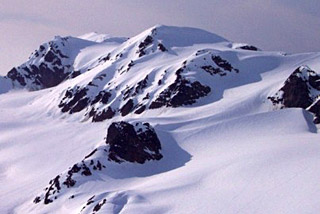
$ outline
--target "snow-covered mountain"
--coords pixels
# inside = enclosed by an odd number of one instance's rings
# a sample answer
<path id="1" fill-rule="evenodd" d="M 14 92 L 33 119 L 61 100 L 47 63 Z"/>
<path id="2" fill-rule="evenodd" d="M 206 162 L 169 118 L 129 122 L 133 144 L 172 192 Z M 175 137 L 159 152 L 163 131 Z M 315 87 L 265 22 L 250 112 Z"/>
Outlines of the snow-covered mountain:
<path id="1" fill-rule="evenodd" d="M 94 33 L 76 37 L 56 37 L 51 41 L 40 46 L 25 63 L 12 69 L 5 77 L 0 77 L 0 116 L 0 183 L 3 188 L 0 197 L 0 213 L 316 213 L 319 209 L 320 148 L 317 124 L 320 120 L 320 53 L 288 54 L 277 52 L 265 52 L 251 45 L 232 42 L 212 33 L 198 29 L 157 25 L 129 39 Z"/>

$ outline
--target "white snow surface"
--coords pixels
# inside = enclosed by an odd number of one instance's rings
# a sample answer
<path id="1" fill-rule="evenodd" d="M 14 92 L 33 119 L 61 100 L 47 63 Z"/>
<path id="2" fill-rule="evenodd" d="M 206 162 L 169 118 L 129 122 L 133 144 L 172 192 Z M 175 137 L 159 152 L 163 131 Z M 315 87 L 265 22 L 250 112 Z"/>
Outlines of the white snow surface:
<path id="1" fill-rule="evenodd" d="M 79 38 L 95 42 L 80 50 L 74 57 L 73 68 L 86 71 L 77 77 L 66 81 L 55 87 L 37 91 L 15 90 L 9 91 L 10 85 L 5 78 L 0 77 L 0 213 L 67 213 L 93 213 L 93 206 L 80 210 L 93 195 L 97 201 L 107 200 L 98 213 L 156 213 L 182 213 L 288 213 L 318 213 L 320 209 L 320 139 L 317 128 L 312 121 L 312 115 L 308 112 L 298 108 L 274 110 L 267 97 L 279 90 L 284 82 L 297 67 L 305 65 L 319 73 L 320 69 L 320 53 L 313 53 L 286 55 L 277 52 L 251 51 L 235 49 L 232 43 L 214 34 L 197 29 L 162 26 L 156 26 L 126 41 L 120 42 L 105 42 L 106 35 L 88 34 Z M 57 105 L 67 88 L 86 85 L 100 74 L 106 74 L 107 81 L 102 81 L 98 89 L 119 89 L 112 106 L 119 104 L 120 91 L 148 75 L 153 80 L 143 94 L 135 99 L 141 100 L 145 93 L 149 92 L 152 100 L 174 80 L 173 72 L 187 59 L 189 69 L 186 78 L 195 79 L 213 88 L 209 95 L 200 99 L 193 105 L 175 108 L 164 107 L 146 111 L 140 115 L 132 113 L 123 118 L 118 114 L 112 119 L 97 123 L 86 120 L 83 111 L 71 115 L 62 113 Z M 81 185 L 66 192 L 54 202 L 47 205 L 33 203 L 33 199 L 42 192 L 50 180 L 81 160 L 94 149 L 105 144 L 107 129 L 112 122 L 123 120 L 130 122 L 138 121 L 150 123 L 154 128 L 161 142 L 163 159 L 142 164 L 126 163 L 108 163 L 102 173 L 95 175 Z M 224 76 L 213 76 L 199 72 L 199 66 L 206 65 L 206 59 L 212 52 L 229 61 L 240 73 L 231 72 Z M 138 44 L 151 34 L 154 36 L 153 44 L 145 50 L 146 55 L 142 57 L 137 56 Z M 136 63 L 125 75 L 120 75 L 117 69 L 128 64 L 132 59 Z M 156 83 L 166 69 L 168 74 L 163 85 L 159 86 Z M 156 48 L 160 42 L 169 50 L 163 53 Z M 99 58 L 109 55 L 111 59 L 105 62 L 99 62 Z M 153 28 L 158 32 L 153 35 Z M 114 83 L 106 86 L 108 81 Z M 122 57 L 116 57 L 121 52 Z M 69 199 L 72 194 L 75 198 Z"/>
<path id="2" fill-rule="evenodd" d="M 121 43 L 127 40 L 127 38 L 123 37 L 113 37 L 107 34 L 99 34 L 95 32 L 90 32 L 92 33 L 83 34 L 85 35 L 78 36 L 78 38 L 95 42 L 99 43 L 106 42 L 112 42 L 110 41 Z"/>

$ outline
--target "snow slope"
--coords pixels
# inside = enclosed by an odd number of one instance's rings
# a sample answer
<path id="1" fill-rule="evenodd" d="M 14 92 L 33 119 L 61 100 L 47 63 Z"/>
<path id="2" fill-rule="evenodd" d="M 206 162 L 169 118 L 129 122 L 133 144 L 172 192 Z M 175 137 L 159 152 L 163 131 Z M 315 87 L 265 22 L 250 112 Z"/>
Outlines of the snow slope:
<path id="1" fill-rule="evenodd" d="M 105 34 L 99 34 L 95 32 L 91 32 L 80 36 L 78 38 L 95 42 L 99 43 L 106 42 L 111 42 L 122 43 L 128 39 L 129 38 L 121 37 L 113 37 L 109 35 Z"/>
<path id="2" fill-rule="evenodd" d="M 0 76 L 0 94 L 5 93 L 12 89 L 13 85 L 12 87 L 12 83 L 8 78 Z"/>
<path id="3" fill-rule="evenodd" d="M 287 79 L 298 67 L 306 65 L 319 74 L 320 66 L 320 53 L 288 54 L 242 49 L 244 45 L 230 42 L 214 34 L 197 29 L 162 26 L 155 26 L 126 41 L 96 42 L 104 36 L 89 34 L 80 38 L 90 40 L 92 44 L 82 48 L 73 58 L 71 66 L 82 74 L 65 80 L 56 86 L 31 92 L 19 89 L 8 91 L 10 87 L 2 84 L 8 79 L 0 79 L 1 98 L 0 107 L 0 181 L 1 188 L 0 201 L 0 213 L 291 213 L 317 213 L 320 208 L 319 200 L 320 196 L 320 149 L 318 128 L 313 122 L 313 113 L 301 108 L 278 108 L 267 98 L 278 93 Z M 161 143 L 163 158 L 146 162 L 142 164 L 127 162 L 118 163 L 108 160 L 103 149 L 109 150 L 106 141 L 108 126 L 117 121 L 126 121 L 130 123 L 147 122 L 152 125 Z M 34 203 L 36 197 L 45 194 L 50 181 L 58 175 L 67 176 L 70 168 L 76 164 L 86 163 L 89 167 L 91 160 L 100 162 L 106 167 L 93 171 L 91 176 L 75 175 L 76 184 L 69 188 L 61 182 L 61 190 L 55 193 L 56 199 L 47 205 L 42 201 Z M 96 116 L 110 107 L 114 112 L 112 117 L 93 122 L 90 113 L 94 108 Z M 131 98 L 133 105 L 125 114 L 123 109 Z M 62 110 L 61 103 L 71 108 L 67 111 Z M 146 106 L 142 112 L 135 112 L 142 106 Z M 99 151 L 85 159 L 95 149 Z M 81 88 L 86 92 L 80 97 Z"/>

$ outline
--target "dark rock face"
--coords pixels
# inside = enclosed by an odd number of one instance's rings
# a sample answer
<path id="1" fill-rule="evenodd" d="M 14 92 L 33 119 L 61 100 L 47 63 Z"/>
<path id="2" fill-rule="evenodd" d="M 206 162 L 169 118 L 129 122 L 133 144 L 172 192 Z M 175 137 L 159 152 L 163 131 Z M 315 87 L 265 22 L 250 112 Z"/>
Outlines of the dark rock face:
<path id="1" fill-rule="evenodd" d="M 91 205 L 91 204 L 95 203 L 95 199 L 94 201 L 95 197 L 95 195 L 92 196 L 92 197 L 88 199 L 86 204 L 84 205 L 86 206 L 83 206 L 80 212 L 80 213 L 87 208 L 87 206 Z"/>
<path id="2" fill-rule="evenodd" d="M 169 107 L 177 107 L 194 104 L 199 98 L 207 96 L 211 91 L 211 87 L 204 85 L 199 81 L 189 80 L 184 74 L 189 71 L 200 71 L 202 70 L 208 73 L 212 76 L 218 75 L 221 76 L 225 76 L 230 73 L 239 73 L 239 70 L 235 68 L 225 59 L 219 56 L 213 51 L 204 49 L 196 52 L 193 56 L 191 60 L 187 60 L 183 62 L 181 67 L 176 72 L 176 80 L 158 95 L 158 97 L 150 104 L 149 108 L 154 109 L 159 108 L 164 106 Z M 158 85 L 162 85 L 162 80 L 158 80 Z M 193 60 L 197 58 L 198 64 L 194 63 Z"/>
<path id="3" fill-rule="evenodd" d="M 132 99 L 130 99 L 120 110 L 122 116 L 126 116 L 128 114 L 133 110 L 134 104 Z"/>
<path id="4" fill-rule="evenodd" d="M 257 51 L 260 50 L 256 47 L 251 45 L 243 45 L 245 46 L 241 46 L 236 49 L 240 49 L 253 51 Z"/>
<path id="5" fill-rule="evenodd" d="M 91 105 L 93 105 L 99 102 L 104 103 L 102 104 L 107 104 L 109 100 L 110 97 L 112 96 L 111 93 L 110 93 L 106 91 L 100 91 L 98 95 L 91 101 Z"/>
<path id="6" fill-rule="evenodd" d="M 148 85 L 148 74 L 146 77 L 137 83 L 135 87 L 127 88 L 122 92 L 123 96 L 123 100 L 127 100 L 130 97 L 134 98 L 137 95 L 141 94 L 143 91 Z"/>
<path id="7" fill-rule="evenodd" d="M 87 87 L 81 88 L 77 86 L 77 87 L 71 89 L 67 89 L 63 98 L 58 106 L 61 110 L 63 112 L 69 112 L 70 114 L 82 111 L 84 109 L 97 103 L 108 104 L 109 98 L 113 95 L 109 92 L 105 91 L 101 91 L 94 97 L 89 97 L 87 91 L 88 93 L 89 88 Z M 102 121 L 106 119 L 110 119 L 115 115 L 115 111 L 110 108 L 112 107 L 108 107 L 108 108 L 101 111 L 96 111 L 93 107 L 89 113 L 89 116 L 92 117 L 92 121 L 94 122 L 98 122 Z"/>
<path id="8" fill-rule="evenodd" d="M 168 50 L 162 42 L 163 41 L 158 40 L 156 36 L 157 34 L 158 33 L 156 28 L 152 30 L 150 35 L 147 35 L 143 41 L 138 45 L 138 50 L 135 52 L 137 53 L 139 57 L 141 57 L 150 53 L 152 53 L 156 51 L 156 50 L 160 50 L 162 52 L 168 52 Z M 148 48 L 148 52 L 147 50 Z M 151 49 L 153 50 L 150 50 Z"/>
<path id="9" fill-rule="evenodd" d="M 310 70 L 304 71 L 300 69 L 302 68 L 298 68 L 293 72 L 285 82 L 283 87 L 281 88 L 277 94 L 279 96 L 270 97 L 270 100 L 275 104 L 279 104 L 279 103 L 283 105 L 283 107 L 288 107 L 286 108 L 295 107 L 306 108 L 311 105 L 313 101 L 311 95 L 309 80 L 309 75 L 314 74 L 316 74 L 312 71 Z M 282 95 L 279 94 L 282 93 Z"/>
<path id="10" fill-rule="evenodd" d="M 100 113 L 93 113 L 92 122 L 99 122 L 103 121 L 107 119 L 111 119 L 115 114 L 115 110 L 114 112 L 111 107 L 108 107 L 106 111 L 105 109 Z"/>
<path id="11" fill-rule="evenodd" d="M 103 199 L 102 201 L 95 205 L 95 207 L 93 209 L 94 212 L 98 212 L 101 208 L 106 202 L 106 199 Z"/>
<path id="12" fill-rule="evenodd" d="M 142 92 L 144 88 L 146 88 L 148 84 L 148 74 L 144 79 L 137 83 L 137 88 L 136 86 L 135 91 L 133 95 L 134 96 Z"/>
<path id="13" fill-rule="evenodd" d="M 57 176 L 49 182 L 49 186 L 46 187 L 43 194 L 39 196 L 35 197 L 33 203 L 37 204 L 42 201 L 46 205 L 51 203 L 58 198 L 61 191 L 65 191 L 67 189 L 75 187 L 78 183 L 80 181 L 87 177 L 88 177 L 101 170 L 105 167 L 98 158 L 92 158 L 91 156 L 97 152 L 97 149 L 96 149 L 88 155 L 80 162 L 76 164 L 69 168 L 66 172 L 61 174 Z M 73 196 L 71 199 L 75 197 Z M 102 152 L 106 153 L 105 151 Z M 91 159 L 88 158 L 91 157 Z"/>
<path id="14" fill-rule="evenodd" d="M 56 194 L 54 193 L 59 193 L 60 189 L 61 189 L 59 180 L 60 178 L 60 176 L 59 175 L 54 178 L 54 179 L 49 182 L 50 186 L 46 189 L 46 192 L 44 198 L 44 204 L 48 204 L 54 201 L 53 200 L 53 199 L 50 199 L 50 196 Z M 34 201 L 37 201 L 37 203 L 42 200 L 38 198 L 40 197 L 36 197 Z M 53 198 L 55 199 L 57 198 Z"/>
<path id="15" fill-rule="evenodd" d="M 98 59 L 99 63 L 109 61 L 111 57 L 111 54 L 109 53 L 108 52 L 107 56 L 101 57 Z"/>
<path id="16" fill-rule="evenodd" d="M 109 211 L 112 213 L 121 213 L 121 211 L 127 202 L 127 198 L 126 194 L 122 193 L 116 193 L 115 192 L 113 196 L 110 196 L 110 192 L 104 192 L 106 193 L 101 193 L 90 197 L 82 207 L 79 213 L 79 214 L 86 213 L 98 214 L 99 213 L 106 213 L 105 209 L 104 212 L 102 209 L 108 201 L 109 207 L 113 205 L 113 211 Z"/>
<path id="17" fill-rule="evenodd" d="M 68 61 L 69 57 L 65 54 L 63 49 L 68 43 L 68 37 L 63 38 L 57 37 L 58 38 L 46 44 L 40 46 L 31 56 L 28 62 L 25 63 L 18 67 L 11 69 L 6 76 L 17 84 L 32 90 L 35 90 L 52 87 L 57 85 L 66 79 L 70 77 L 71 78 L 73 72 L 71 67 L 71 62 Z"/>
<path id="18" fill-rule="evenodd" d="M 65 92 L 65 96 L 64 97 L 61 101 L 59 105 L 59 108 L 60 106 L 62 112 L 69 112 L 70 114 L 81 111 L 82 110 L 88 106 L 89 100 L 87 96 L 86 98 L 87 93 L 87 89 L 85 88 L 80 88 L 78 87 L 74 89 L 69 89 Z"/>
<path id="19" fill-rule="evenodd" d="M 142 106 L 138 108 L 135 112 L 135 114 L 140 114 L 144 112 L 146 108 L 145 104 L 144 106 L 143 104 Z"/>
<path id="20" fill-rule="evenodd" d="M 141 57 L 145 55 L 146 53 L 145 54 L 145 49 L 152 44 L 153 40 L 152 36 L 148 35 L 145 39 L 144 41 L 139 44 L 139 49 L 138 54 L 139 52 L 139 57 Z"/>
<path id="21" fill-rule="evenodd" d="M 183 72 L 184 68 L 180 68 L 180 69 L 176 71 L 177 78 L 176 78 L 175 82 L 162 92 L 160 94 L 156 100 L 151 103 L 149 107 L 150 109 L 154 109 L 159 108 L 163 106 L 172 107 L 177 107 L 185 105 L 190 105 L 196 102 L 196 100 L 207 95 L 211 90 L 210 87 L 202 85 L 200 82 L 196 81 L 191 83 L 190 81 L 182 77 L 181 73 Z"/>
<path id="22" fill-rule="evenodd" d="M 217 67 L 212 65 L 207 65 L 200 67 L 211 75 L 217 75 L 217 74 L 221 76 L 225 76 L 227 75 L 226 71 L 229 72 L 235 71 L 233 72 L 238 73 L 239 73 L 239 70 L 233 67 L 227 60 L 223 59 L 219 56 L 215 55 L 212 55 L 211 58 L 213 62 L 217 65 Z"/>
<path id="23" fill-rule="evenodd" d="M 26 83 L 24 78 L 16 68 L 13 68 L 8 72 L 7 77 L 9 78 L 13 81 L 15 81 L 19 82 L 21 86 L 26 86 Z"/>
<path id="24" fill-rule="evenodd" d="M 159 43 L 158 46 L 159 50 L 162 50 L 160 51 L 164 52 L 168 51 L 165 46 L 161 43 Z"/>
<path id="25" fill-rule="evenodd" d="M 212 59 L 215 63 L 217 65 L 221 68 L 223 68 L 223 69 L 228 71 L 232 71 L 233 67 L 232 66 L 228 61 L 223 59 L 219 56 L 215 55 L 217 56 L 212 56 Z"/>
<path id="26" fill-rule="evenodd" d="M 273 104 L 282 108 L 302 108 L 310 111 L 315 114 L 315 122 L 319 123 L 320 109 L 318 108 L 320 107 L 318 103 L 317 98 L 320 94 L 320 75 L 317 74 L 309 68 L 305 66 L 301 66 L 294 71 L 285 82 L 283 87 L 273 96 L 267 98 L 273 103 Z"/>
<path id="27" fill-rule="evenodd" d="M 115 122 L 117 123 L 112 123 L 108 129 L 106 144 L 110 146 L 108 156 L 109 160 L 114 161 L 120 163 L 124 161 L 133 162 L 142 164 L 150 160 L 160 160 L 163 156 L 160 154 L 161 146 L 160 142 L 154 130 L 149 123 L 137 123 L 133 125 L 126 122 Z"/>

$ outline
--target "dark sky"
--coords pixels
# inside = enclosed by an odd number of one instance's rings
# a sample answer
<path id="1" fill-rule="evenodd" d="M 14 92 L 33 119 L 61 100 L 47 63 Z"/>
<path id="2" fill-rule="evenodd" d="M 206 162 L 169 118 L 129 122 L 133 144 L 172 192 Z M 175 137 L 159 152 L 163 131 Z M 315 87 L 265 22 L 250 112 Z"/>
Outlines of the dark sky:
<path id="1" fill-rule="evenodd" d="M 156 24 L 196 27 L 216 33 L 232 41 L 249 43 L 257 46 L 265 50 L 276 50 L 294 53 L 301 52 L 312 52 L 320 50 L 320 0 L 44 0 L 0 0 L 0 74 L 4 74 L 12 67 L 17 65 L 26 60 L 32 51 L 38 48 L 40 44 L 51 39 L 56 35 L 79 35 L 94 31 L 101 33 L 105 33 L 116 36 L 132 36 Z"/>

